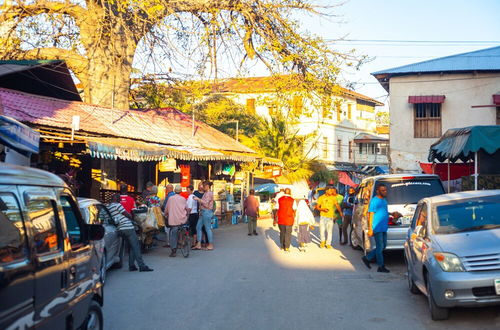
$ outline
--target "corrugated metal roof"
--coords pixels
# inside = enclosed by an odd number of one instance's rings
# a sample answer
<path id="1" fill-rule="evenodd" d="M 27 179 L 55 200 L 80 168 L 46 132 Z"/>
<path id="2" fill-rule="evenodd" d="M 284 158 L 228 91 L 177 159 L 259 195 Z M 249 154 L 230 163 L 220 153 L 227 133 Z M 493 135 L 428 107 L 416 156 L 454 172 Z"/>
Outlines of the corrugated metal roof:
<path id="1" fill-rule="evenodd" d="M 126 138 L 168 145 L 192 147 L 220 151 L 233 151 L 242 153 L 255 154 L 253 150 L 240 143 L 223 133 L 200 121 L 195 121 L 195 135 L 192 137 L 192 117 L 172 108 L 143 111 L 133 110 L 123 110 L 107 108 L 75 101 L 67 101 L 0 88 L 0 101 L 3 105 L 4 113 L 22 122 L 71 130 L 72 116 L 80 116 L 80 131 L 107 136 Z"/>
<path id="2" fill-rule="evenodd" d="M 491 48 L 443 57 L 397 67 L 371 73 L 375 76 L 389 74 L 400 74 L 433 72 L 466 71 L 500 71 L 500 46 Z"/>

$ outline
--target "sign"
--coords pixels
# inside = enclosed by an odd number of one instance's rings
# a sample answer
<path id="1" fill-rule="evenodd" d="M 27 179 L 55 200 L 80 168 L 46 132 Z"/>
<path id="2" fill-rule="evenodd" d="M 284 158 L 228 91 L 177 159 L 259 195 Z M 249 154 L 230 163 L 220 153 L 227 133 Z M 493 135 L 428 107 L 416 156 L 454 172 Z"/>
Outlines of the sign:
<path id="1" fill-rule="evenodd" d="M 36 131 L 16 120 L 9 117 L 0 115 L 0 142 L 6 146 L 13 149 L 22 154 L 27 155 L 34 153 L 38 155 L 39 149 L 39 144 L 40 134 Z"/>
<path id="2" fill-rule="evenodd" d="M 280 166 L 265 166 L 264 169 L 264 177 L 267 178 L 271 178 L 281 176 L 281 170 L 282 170 Z"/>
<path id="3" fill-rule="evenodd" d="M 176 170 L 177 168 L 176 160 L 172 158 L 168 158 L 170 159 L 166 159 L 166 160 L 159 163 L 159 171 L 162 172 L 172 172 Z"/>

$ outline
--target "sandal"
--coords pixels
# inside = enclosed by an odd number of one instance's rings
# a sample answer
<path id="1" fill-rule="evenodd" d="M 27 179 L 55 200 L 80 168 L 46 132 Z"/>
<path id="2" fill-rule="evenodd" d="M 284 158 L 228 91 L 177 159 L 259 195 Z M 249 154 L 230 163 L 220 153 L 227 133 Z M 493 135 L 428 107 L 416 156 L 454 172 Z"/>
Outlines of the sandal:
<path id="1" fill-rule="evenodd" d="M 202 250 L 202 248 L 195 246 L 191 248 L 193 249 L 191 250 Z"/>

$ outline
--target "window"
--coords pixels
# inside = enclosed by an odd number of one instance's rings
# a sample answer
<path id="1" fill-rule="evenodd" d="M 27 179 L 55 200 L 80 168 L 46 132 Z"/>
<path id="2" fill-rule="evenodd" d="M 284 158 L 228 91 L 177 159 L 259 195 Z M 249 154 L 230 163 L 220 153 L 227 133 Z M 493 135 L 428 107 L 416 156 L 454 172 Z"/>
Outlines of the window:
<path id="1" fill-rule="evenodd" d="M 268 115 L 272 117 L 273 116 L 277 114 L 276 109 L 277 111 L 277 108 L 275 104 L 269 104 L 268 107 Z"/>
<path id="2" fill-rule="evenodd" d="M 56 210 L 55 201 L 44 198 L 35 198 L 30 198 L 27 204 L 28 215 L 31 220 L 34 238 L 36 252 L 38 255 L 56 252 L 61 250 L 62 243 L 59 225 L 56 219 Z"/>
<path id="3" fill-rule="evenodd" d="M 247 112 L 251 114 L 255 114 L 256 112 L 255 99 L 251 98 L 246 100 L 246 104 Z"/>
<path id="4" fill-rule="evenodd" d="M 350 121 L 352 118 L 352 104 L 349 103 L 347 106 L 348 106 L 347 117 Z"/>
<path id="5" fill-rule="evenodd" d="M 500 107 L 496 107 L 496 125 L 500 125 Z"/>
<path id="6" fill-rule="evenodd" d="M 339 139 L 337 141 L 337 157 L 341 158 L 339 157 L 341 157 L 342 150 L 341 146 L 342 148 L 342 141 L 343 140 Z"/>
<path id="7" fill-rule="evenodd" d="M 295 116 L 299 116 L 302 114 L 303 110 L 303 100 L 302 96 L 298 95 L 294 95 L 296 96 L 293 96 L 292 105 L 292 109 L 293 113 Z"/>
<path id="8" fill-rule="evenodd" d="M 328 159 L 328 137 L 323 137 L 323 157 L 324 159 Z"/>
<path id="9" fill-rule="evenodd" d="M 73 200 L 68 196 L 61 196 L 61 202 L 63 209 L 64 217 L 72 248 L 78 247 L 82 244 L 84 239 L 83 235 L 83 231 L 80 224 L 78 220 L 78 210 Z M 91 211 L 90 213 L 91 217 L 93 216 Z"/>
<path id="10" fill-rule="evenodd" d="M 331 106 L 331 99 L 324 97 L 322 103 L 322 119 L 331 119 L 331 110 L 330 112 Z"/>
<path id="11" fill-rule="evenodd" d="M 350 141 L 348 143 L 348 150 L 349 156 L 349 160 L 353 159 L 353 143 L 354 142 Z"/>
<path id="12" fill-rule="evenodd" d="M 370 150 L 369 148 L 370 151 L 370 154 L 376 154 L 376 144 L 372 144 L 374 143 L 370 144 L 369 145 Z"/>
<path id="13" fill-rule="evenodd" d="M 441 128 L 441 103 L 415 103 L 414 106 L 414 138 L 433 138 L 440 137 L 442 133 Z"/>
<path id="14" fill-rule="evenodd" d="M 359 146 L 359 154 L 363 154 L 363 143 L 359 143 L 358 148 Z"/>
<path id="15" fill-rule="evenodd" d="M 13 262 L 25 259 L 27 257 L 28 251 L 26 244 L 25 231 L 19 205 L 14 195 L 9 193 L 3 194 L 0 194 L 0 264 Z"/>

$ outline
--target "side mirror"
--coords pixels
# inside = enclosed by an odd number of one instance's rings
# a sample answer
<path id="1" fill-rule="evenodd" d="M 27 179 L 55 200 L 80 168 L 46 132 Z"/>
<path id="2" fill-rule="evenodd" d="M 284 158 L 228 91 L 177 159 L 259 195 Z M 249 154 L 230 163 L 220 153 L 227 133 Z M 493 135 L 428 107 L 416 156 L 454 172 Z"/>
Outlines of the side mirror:
<path id="1" fill-rule="evenodd" d="M 104 237 L 105 231 L 104 227 L 102 225 L 96 224 L 88 224 L 87 226 L 86 224 L 87 234 L 88 240 L 93 241 L 100 240 Z"/>

